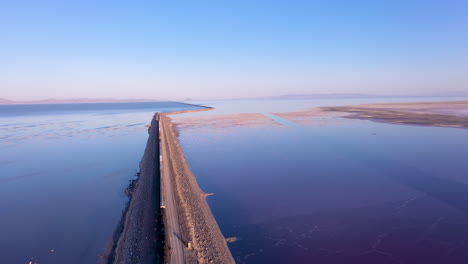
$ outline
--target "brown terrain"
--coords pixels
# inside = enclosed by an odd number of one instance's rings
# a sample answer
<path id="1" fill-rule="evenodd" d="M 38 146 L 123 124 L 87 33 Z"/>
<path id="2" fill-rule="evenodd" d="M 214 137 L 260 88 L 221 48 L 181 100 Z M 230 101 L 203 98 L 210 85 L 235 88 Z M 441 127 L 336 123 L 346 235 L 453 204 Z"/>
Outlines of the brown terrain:
<path id="1" fill-rule="evenodd" d="M 140 173 L 138 178 L 135 183 L 130 185 L 127 191 L 131 198 L 127 208 L 122 217 L 121 222 L 117 228 L 113 238 L 102 258 L 102 263 L 108 264 L 161 263 L 161 254 L 158 254 L 158 239 L 157 235 L 161 225 L 161 213 L 159 209 L 159 191 L 154 191 L 159 189 L 159 153 L 159 130 L 158 113 L 154 117 L 148 130 L 149 135 L 146 148 L 142 159 L 140 163 Z"/>
<path id="2" fill-rule="evenodd" d="M 221 232 L 217 223 L 207 203 L 206 198 L 207 194 L 200 189 L 195 176 L 191 170 L 177 137 L 177 132 L 175 126 L 167 115 L 163 114 L 160 121 L 161 129 L 161 137 L 163 158 L 163 177 L 167 177 L 164 172 L 170 172 L 167 178 L 171 183 L 162 183 L 172 187 L 172 190 L 164 190 L 165 212 L 166 223 L 172 224 L 176 223 L 180 227 L 171 227 L 177 231 L 166 230 L 166 241 L 170 244 L 172 244 L 179 248 L 182 243 L 185 246 L 183 250 L 179 249 L 170 248 L 166 255 L 170 263 L 235 263 L 227 245 L 227 241 Z M 172 195 L 174 196 L 176 210 L 174 215 L 170 215 L 168 206 Z M 177 258 L 180 261 L 170 261 Z M 177 221 L 171 221 L 171 219 L 177 219 Z M 180 233 L 176 232 L 180 229 Z"/>
<path id="3" fill-rule="evenodd" d="M 178 125 L 176 126 L 181 129 L 188 128 L 196 128 L 211 129 L 233 127 L 250 127 L 250 128 L 270 126 L 283 126 L 270 118 L 260 113 L 240 113 L 242 114 L 219 115 L 201 116 L 191 117 L 173 117 L 173 122 Z"/>
<path id="4" fill-rule="evenodd" d="M 322 107 L 320 110 L 332 112 L 340 112 L 349 113 L 344 117 L 351 119 L 359 119 L 398 124 L 449 127 L 468 128 L 468 101 L 455 101 L 451 102 L 428 102 L 406 103 L 373 104 L 349 106 L 329 107 Z"/>
<path id="5" fill-rule="evenodd" d="M 335 112 L 327 112 L 322 110 L 318 108 L 312 108 L 310 109 L 306 109 L 302 111 L 291 112 L 281 113 L 271 113 L 277 116 L 305 126 L 323 126 L 332 124 L 337 123 L 342 123 L 342 120 L 328 118 L 333 117 L 343 116 L 347 114 Z"/>
<path id="6" fill-rule="evenodd" d="M 109 264 L 191 263 L 235 263 L 227 245 L 227 241 L 221 232 L 217 223 L 207 203 L 206 198 L 209 194 L 204 193 L 199 187 L 195 176 L 192 172 L 177 138 L 178 134 L 170 118 L 165 114 L 156 113 L 148 130 L 149 136 L 144 155 L 140 164 L 140 173 L 138 179 L 131 184 L 127 191 L 131 198 L 113 237 L 102 257 L 102 263 Z M 170 114 L 210 110 L 208 109 L 174 112 Z M 165 254 L 161 253 L 165 244 Z M 163 229 L 165 238 L 161 236 Z"/>

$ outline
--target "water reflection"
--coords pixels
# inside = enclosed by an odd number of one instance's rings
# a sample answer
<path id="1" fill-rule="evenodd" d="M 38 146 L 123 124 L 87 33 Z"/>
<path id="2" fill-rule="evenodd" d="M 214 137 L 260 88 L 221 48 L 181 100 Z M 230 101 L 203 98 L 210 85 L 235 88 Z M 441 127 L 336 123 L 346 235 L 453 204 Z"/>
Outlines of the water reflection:
<path id="1" fill-rule="evenodd" d="M 289 122 L 269 113 L 281 112 L 270 105 L 259 112 L 284 126 L 239 127 L 234 126 L 209 129 L 198 126 L 181 126 L 180 138 L 189 161 L 204 191 L 216 194 L 207 199 L 225 236 L 240 239 L 229 244 L 237 263 L 464 263 L 468 257 L 468 210 L 468 184 L 466 160 L 468 156 L 468 135 L 464 129 L 400 126 L 357 120 L 341 120 L 337 117 L 330 117 L 331 125 L 307 126 Z M 220 104 L 216 110 L 202 113 L 208 115 L 233 113 L 235 103 L 231 102 L 226 110 Z M 238 106 L 244 110 L 242 101 Z"/>
<path id="2" fill-rule="evenodd" d="M 97 263 L 117 224 L 126 200 L 124 192 L 130 179 L 134 179 L 147 139 L 147 127 L 155 111 L 163 112 L 194 109 L 195 107 L 182 104 L 161 102 L 163 103 L 79 105 L 46 105 L 0 106 L 0 220 L 0 263 L 35 263 L 42 264 L 65 263 Z"/>

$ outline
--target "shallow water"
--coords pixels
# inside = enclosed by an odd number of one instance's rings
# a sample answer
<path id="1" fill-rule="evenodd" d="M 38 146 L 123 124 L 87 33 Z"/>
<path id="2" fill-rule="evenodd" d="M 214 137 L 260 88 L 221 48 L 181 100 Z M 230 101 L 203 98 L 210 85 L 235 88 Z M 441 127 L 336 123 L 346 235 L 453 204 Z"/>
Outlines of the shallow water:
<path id="1" fill-rule="evenodd" d="M 30 105 L 0 106 L 0 263 L 37 263 L 41 264 L 66 263 L 97 263 L 117 224 L 127 199 L 123 193 L 130 180 L 134 178 L 139 169 L 138 165 L 145 148 L 147 137 L 147 127 L 156 111 L 164 112 L 194 109 L 194 106 L 168 102 L 156 102 L 154 103 L 126 103 L 63 105 Z"/>
<path id="2" fill-rule="evenodd" d="M 214 194 L 207 199 L 225 237 L 238 237 L 239 241 L 229 244 L 237 263 L 465 263 L 468 258 L 468 169 L 466 162 L 468 155 L 468 130 L 462 129 L 394 125 L 335 117 L 319 118 L 322 122 L 304 126 L 267 113 L 292 111 L 317 106 L 326 106 L 381 102 L 443 100 L 447 99 L 386 98 L 380 101 L 371 99 L 351 100 L 250 101 L 212 102 L 216 110 L 190 114 L 186 116 L 211 115 L 244 112 L 263 112 L 284 126 L 226 127 L 213 129 L 185 126 L 181 129 L 180 140 L 203 191 Z"/>

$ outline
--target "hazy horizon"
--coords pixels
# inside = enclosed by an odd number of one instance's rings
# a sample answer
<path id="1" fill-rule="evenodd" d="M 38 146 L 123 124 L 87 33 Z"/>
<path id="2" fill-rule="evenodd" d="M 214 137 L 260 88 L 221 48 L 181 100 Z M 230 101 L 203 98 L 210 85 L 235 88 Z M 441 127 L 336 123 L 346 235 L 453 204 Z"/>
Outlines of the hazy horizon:
<path id="1" fill-rule="evenodd" d="M 88 97 L 66 98 L 52 98 L 36 99 L 14 100 L 0 97 L 0 104 L 21 103 L 21 104 L 36 103 L 105 103 L 136 102 L 147 102 L 182 101 L 201 101 L 206 100 L 210 101 L 223 100 L 234 100 L 277 99 L 309 99 L 358 98 L 409 98 L 413 97 L 417 98 L 432 97 L 438 97 L 442 98 L 447 97 L 464 98 L 468 96 L 468 91 L 456 91 L 450 92 L 428 94 L 406 94 L 384 95 L 362 94 L 351 94 L 353 93 L 345 94 L 336 93 L 326 94 L 288 94 L 265 96 L 242 97 L 220 98 L 187 98 L 183 99 L 163 98 L 136 98 L 138 97 L 130 98 L 96 98 Z"/>
<path id="2" fill-rule="evenodd" d="M 242 1 L 231 2 L 207 1 L 200 2 L 182 1 L 178 2 L 146 1 L 133 2 L 115 1 L 93 1 L 67 2 L 48 0 L 39 2 L 30 1 L 2 3 L 0 11 L 0 28 L 3 32 L 3 40 L 0 44 L 1 98 L 20 101 L 29 100 L 88 98 L 147 99 L 162 100 L 251 98 L 297 94 L 347 94 L 351 93 L 380 96 L 427 96 L 448 93 L 468 93 L 468 32 L 464 29 L 468 23 L 468 4 L 461 1 L 394 1 L 386 3 L 367 1 Z"/>

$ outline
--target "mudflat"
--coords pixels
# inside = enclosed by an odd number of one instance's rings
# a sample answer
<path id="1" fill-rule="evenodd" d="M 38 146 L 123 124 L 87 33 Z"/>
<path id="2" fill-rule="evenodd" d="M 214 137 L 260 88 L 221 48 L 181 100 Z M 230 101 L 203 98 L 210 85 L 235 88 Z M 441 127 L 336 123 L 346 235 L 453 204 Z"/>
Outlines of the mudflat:
<path id="1" fill-rule="evenodd" d="M 272 126 L 281 126 L 281 125 L 263 114 L 259 113 L 241 113 L 239 114 L 222 115 L 202 116 L 180 117 L 174 116 L 173 120 L 177 127 L 182 129 L 189 128 L 193 128 L 216 129 L 220 128 L 243 127 L 254 128 Z"/>
<path id="2" fill-rule="evenodd" d="M 448 127 L 468 128 L 468 101 L 450 101 L 448 102 L 428 102 L 406 103 L 397 103 L 375 104 L 331 107 L 320 107 L 322 111 L 349 113 L 344 118 L 368 120 L 397 124 Z"/>

